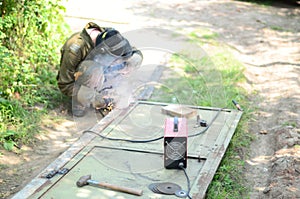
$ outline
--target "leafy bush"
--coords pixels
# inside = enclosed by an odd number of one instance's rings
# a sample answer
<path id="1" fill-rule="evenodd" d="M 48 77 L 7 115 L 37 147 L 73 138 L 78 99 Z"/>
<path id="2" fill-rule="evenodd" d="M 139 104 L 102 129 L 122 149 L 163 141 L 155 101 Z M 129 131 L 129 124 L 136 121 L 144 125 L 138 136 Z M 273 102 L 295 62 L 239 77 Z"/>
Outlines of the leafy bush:
<path id="1" fill-rule="evenodd" d="M 57 91 L 55 78 L 59 59 L 59 49 L 62 43 L 65 39 L 65 35 L 69 33 L 69 27 L 64 23 L 63 16 L 65 9 L 61 4 L 61 0 L 2 0 L 0 3 L 0 11 L 1 15 L 0 22 L 0 80 L 1 78 L 0 86 L 0 142 L 4 145 L 6 149 L 11 149 L 11 146 L 19 141 L 24 141 L 30 137 L 35 132 L 37 132 L 38 121 L 35 119 L 38 112 L 34 111 L 30 107 L 34 106 L 38 103 L 44 107 L 48 106 L 50 97 Z"/>

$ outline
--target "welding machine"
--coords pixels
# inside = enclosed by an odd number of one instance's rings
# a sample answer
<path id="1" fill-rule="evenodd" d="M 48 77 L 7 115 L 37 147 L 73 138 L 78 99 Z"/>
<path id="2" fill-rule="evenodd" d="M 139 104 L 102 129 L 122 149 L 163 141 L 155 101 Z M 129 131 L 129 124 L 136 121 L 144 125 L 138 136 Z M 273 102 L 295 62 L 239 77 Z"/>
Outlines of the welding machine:
<path id="1" fill-rule="evenodd" d="M 167 118 L 165 122 L 164 143 L 164 167 L 167 169 L 182 169 L 182 165 L 185 169 L 187 166 L 187 140 L 188 136 L 187 125 L 187 119 L 185 118 L 179 118 L 176 117 L 172 118 Z"/>

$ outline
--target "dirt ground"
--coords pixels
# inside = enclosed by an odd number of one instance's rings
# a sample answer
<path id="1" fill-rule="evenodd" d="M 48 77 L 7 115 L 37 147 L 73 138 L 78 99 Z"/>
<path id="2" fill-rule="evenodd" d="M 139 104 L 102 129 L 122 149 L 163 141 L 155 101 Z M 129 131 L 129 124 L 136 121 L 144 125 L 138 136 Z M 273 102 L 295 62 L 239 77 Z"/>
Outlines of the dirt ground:
<path id="1" fill-rule="evenodd" d="M 237 1 L 204 1 L 182 0 L 158 2 L 140 1 L 110 1 L 111 5 L 120 5 L 119 12 L 129 14 L 128 18 L 112 16 L 103 14 L 101 19 L 97 16 L 90 16 L 91 20 L 96 18 L 100 22 L 116 26 L 124 30 L 149 26 L 154 27 L 162 27 L 172 30 L 179 30 L 186 32 L 201 28 L 206 28 L 218 33 L 221 41 L 228 45 L 237 59 L 245 65 L 245 75 L 248 81 L 241 85 L 251 94 L 250 103 L 254 109 L 254 116 L 249 122 L 250 129 L 249 133 L 254 135 L 255 139 L 251 145 L 251 153 L 246 159 L 245 170 L 248 186 L 252 187 L 250 198 L 300 198 L 300 83 L 300 6 L 280 3 L 270 6 L 265 6 Z M 49 114 L 58 116 L 55 120 L 45 119 L 42 127 L 46 132 L 38 136 L 35 143 L 29 146 L 23 146 L 13 152 L 1 151 L 3 154 L 0 158 L 0 198 L 9 198 L 20 189 L 70 146 L 82 134 L 78 130 L 72 117 L 66 113 L 66 109 L 63 105 Z M 88 19 L 71 17 L 81 7 L 73 3 L 67 5 L 67 21 L 74 30 L 80 28 Z M 210 46 L 206 45 L 204 49 L 209 53 Z"/>

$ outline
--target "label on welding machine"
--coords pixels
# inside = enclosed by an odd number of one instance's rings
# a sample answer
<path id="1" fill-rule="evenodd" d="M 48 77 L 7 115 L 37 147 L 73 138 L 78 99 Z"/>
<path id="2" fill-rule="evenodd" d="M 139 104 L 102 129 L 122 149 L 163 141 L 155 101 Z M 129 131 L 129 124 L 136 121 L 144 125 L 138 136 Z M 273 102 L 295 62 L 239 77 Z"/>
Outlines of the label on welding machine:
<path id="1" fill-rule="evenodd" d="M 181 169 L 180 165 L 182 165 L 185 169 L 187 166 L 187 142 L 188 134 L 187 123 L 187 119 L 185 118 L 180 118 L 174 117 L 176 118 L 167 118 L 165 123 L 164 142 L 164 167 L 168 169 Z"/>

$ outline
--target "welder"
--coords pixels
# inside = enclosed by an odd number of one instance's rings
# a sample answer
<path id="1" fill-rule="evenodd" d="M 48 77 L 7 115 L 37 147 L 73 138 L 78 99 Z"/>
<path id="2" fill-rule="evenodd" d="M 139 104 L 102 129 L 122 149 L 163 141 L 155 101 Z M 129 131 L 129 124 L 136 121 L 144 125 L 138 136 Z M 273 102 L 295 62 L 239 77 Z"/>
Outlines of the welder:
<path id="1" fill-rule="evenodd" d="M 58 86 L 62 93 L 72 98 L 72 112 L 74 116 L 81 117 L 85 115 L 86 111 L 91 105 L 95 108 L 102 108 L 107 106 L 114 100 L 105 96 L 104 88 L 103 87 L 108 79 L 112 77 L 110 74 L 120 70 L 126 70 L 126 68 L 138 67 L 141 63 L 143 59 L 142 53 L 130 45 L 129 41 L 120 34 L 120 32 L 112 28 L 101 27 L 93 22 L 89 22 L 82 31 L 74 34 L 66 41 L 61 50 L 60 68 L 57 76 Z"/>

